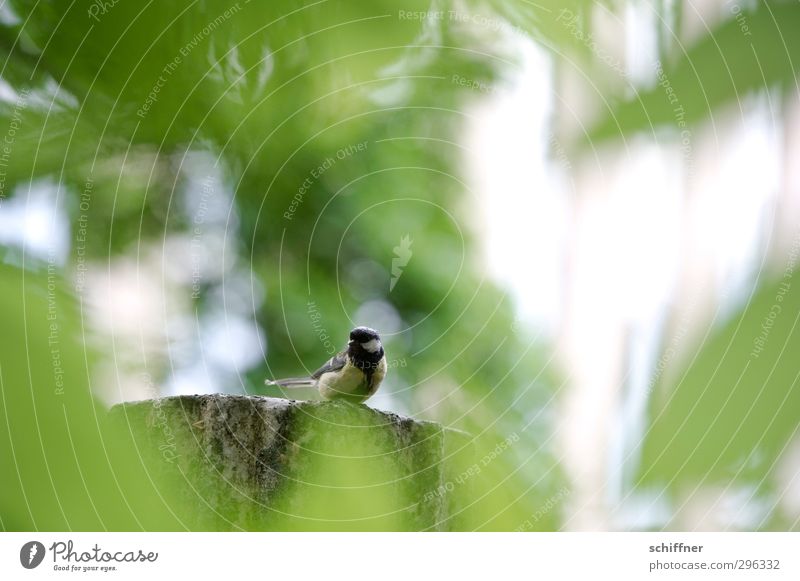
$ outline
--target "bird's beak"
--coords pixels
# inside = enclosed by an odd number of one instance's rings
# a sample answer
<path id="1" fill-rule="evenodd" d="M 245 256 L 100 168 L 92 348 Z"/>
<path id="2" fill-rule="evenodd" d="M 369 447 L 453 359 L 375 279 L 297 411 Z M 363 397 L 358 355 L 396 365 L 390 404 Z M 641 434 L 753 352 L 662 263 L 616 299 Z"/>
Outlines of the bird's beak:
<path id="1" fill-rule="evenodd" d="M 351 339 L 351 340 L 348 341 L 348 346 L 351 346 L 355 344 L 356 342 L 356 341 Z"/>

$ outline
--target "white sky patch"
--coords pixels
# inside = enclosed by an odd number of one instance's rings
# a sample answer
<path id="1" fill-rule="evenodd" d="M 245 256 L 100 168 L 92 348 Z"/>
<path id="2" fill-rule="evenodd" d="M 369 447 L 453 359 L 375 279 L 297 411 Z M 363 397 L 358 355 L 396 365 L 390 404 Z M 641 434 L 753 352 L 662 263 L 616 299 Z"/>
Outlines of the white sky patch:
<path id="1" fill-rule="evenodd" d="M 259 347 L 264 341 L 260 330 L 253 321 L 230 315 L 222 317 L 218 315 L 209 317 L 202 322 L 200 338 L 203 342 L 202 350 L 207 359 L 208 363 L 225 371 L 242 371 L 260 362 L 262 354 Z"/>
<path id="2" fill-rule="evenodd" d="M 705 202 L 701 209 L 709 229 L 707 239 L 711 245 L 716 264 L 716 275 L 719 286 L 724 290 L 721 299 L 723 310 L 727 315 L 744 305 L 752 289 L 755 277 L 761 265 L 768 230 L 773 230 L 772 215 L 780 188 L 782 136 L 773 123 L 766 95 L 741 101 L 744 115 L 733 128 L 732 134 L 719 145 L 720 164 L 708 178 Z"/>
<path id="3" fill-rule="evenodd" d="M 567 200 L 555 185 L 558 178 L 547 170 L 551 138 L 548 123 L 553 107 L 552 62 L 545 50 L 530 42 L 520 41 L 522 67 L 508 88 L 500 88 L 473 112 L 479 120 L 468 129 L 467 144 L 470 152 L 467 162 L 480 203 L 478 227 L 483 229 L 486 258 L 490 274 L 509 288 L 518 305 L 520 316 L 530 320 L 542 329 L 552 331 L 556 328 L 561 307 L 561 272 L 567 221 Z"/>
<path id="4" fill-rule="evenodd" d="M 0 22 L 4 25 L 11 26 L 15 26 L 21 23 L 22 21 L 13 10 L 10 5 L 10 1 L 6 0 L 0 4 Z"/>
<path id="5" fill-rule="evenodd" d="M 19 99 L 19 93 L 5 80 L 0 78 L 0 101 L 11 104 L 15 104 Z"/>
<path id="6" fill-rule="evenodd" d="M 400 332 L 403 327 L 403 322 L 396 310 L 390 303 L 382 300 L 372 300 L 366 302 L 359 307 L 350 321 L 354 326 L 359 325 L 364 325 L 376 329 L 381 333 L 383 337 Z"/>
<path id="7" fill-rule="evenodd" d="M 626 39 L 625 48 L 626 71 L 630 76 L 630 80 L 638 86 L 652 86 L 656 80 L 656 67 L 654 66 L 658 59 L 657 35 L 653 33 L 660 24 L 655 7 L 648 3 L 640 3 L 628 2 L 625 6 L 625 35 Z"/>
<path id="8" fill-rule="evenodd" d="M 42 180 L 18 186 L 13 197 L 0 201 L 0 245 L 24 248 L 26 255 L 45 261 L 51 260 L 60 267 L 65 264 L 70 248 L 70 229 L 67 217 L 60 207 L 66 192 L 62 190 L 59 194 L 57 184 L 47 180 Z M 57 195 L 60 203 L 56 204 Z"/>
<path id="9" fill-rule="evenodd" d="M 163 390 L 164 395 L 203 394 L 212 394 L 219 393 L 218 383 L 215 377 L 210 377 L 201 366 L 186 368 L 178 371 L 171 376 Z"/>

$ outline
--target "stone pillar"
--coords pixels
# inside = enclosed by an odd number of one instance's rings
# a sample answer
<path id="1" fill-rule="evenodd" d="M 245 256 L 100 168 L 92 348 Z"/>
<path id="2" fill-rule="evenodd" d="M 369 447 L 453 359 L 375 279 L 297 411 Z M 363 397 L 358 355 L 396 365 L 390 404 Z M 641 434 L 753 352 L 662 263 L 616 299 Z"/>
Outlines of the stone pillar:
<path id="1" fill-rule="evenodd" d="M 468 506 L 466 489 L 452 495 L 444 488 L 466 466 L 474 462 L 472 446 L 468 435 L 439 425 L 344 402 L 298 401 L 254 396 L 198 395 L 173 397 L 121 404 L 111 409 L 112 421 L 130 436 L 150 474 L 169 498 L 167 505 L 188 529 L 202 530 L 457 530 Z"/>

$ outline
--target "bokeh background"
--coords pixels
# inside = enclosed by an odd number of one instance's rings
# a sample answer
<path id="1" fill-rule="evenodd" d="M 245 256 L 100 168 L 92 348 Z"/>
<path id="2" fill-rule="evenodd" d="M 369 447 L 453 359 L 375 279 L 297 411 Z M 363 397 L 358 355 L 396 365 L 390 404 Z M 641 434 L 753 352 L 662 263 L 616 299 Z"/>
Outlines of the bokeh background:
<path id="1" fill-rule="evenodd" d="M 344 344 L 349 327 L 364 323 L 382 332 L 391 372 L 370 405 L 468 431 L 479 451 L 503 448 L 472 483 L 478 492 L 466 530 L 797 530 L 800 526 L 799 284 L 795 279 L 800 243 L 800 36 L 800 7 L 796 2 L 728 0 L 354 1 L 34 2 L 7 0 L 0 5 L 0 419 L 0 528 L 7 530 L 177 530 L 169 487 L 153 479 L 138 449 L 106 425 L 105 412 L 113 404 L 165 395 L 224 392 L 314 398 L 314 392 L 284 393 L 264 387 L 263 378 L 309 373 Z"/>

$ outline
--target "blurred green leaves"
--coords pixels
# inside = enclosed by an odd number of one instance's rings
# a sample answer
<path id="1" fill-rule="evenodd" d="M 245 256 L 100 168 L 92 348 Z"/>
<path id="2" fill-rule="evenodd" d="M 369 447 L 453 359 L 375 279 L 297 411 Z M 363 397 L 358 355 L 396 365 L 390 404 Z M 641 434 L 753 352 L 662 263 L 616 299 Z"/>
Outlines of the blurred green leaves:
<path id="1" fill-rule="evenodd" d="M 692 124 L 714 116 L 721 107 L 739 102 L 752 92 L 772 88 L 790 90 L 795 87 L 800 60 L 800 39 L 795 32 L 800 26 L 800 7 L 795 2 L 759 2 L 755 10 L 734 14 L 690 46 L 677 45 L 676 54 L 661 63 L 663 71 L 652 88 L 637 91 L 632 97 L 615 103 L 584 137 L 586 144 L 629 135 L 638 131 L 652 132 L 663 126 L 676 126 L 681 122 Z M 726 4 L 727 9 L 738 4 Z"/>
<path id="2" fill-rule="evenodd" d="M 383 323 L 390 360 L 405 363 L 392 369 L 387 386 L 406 409 L 422 409 L 421 415 L 470 431 L 481 458 L 514 433 L 520 440 L 475 478 L 477 518 L 463 527 L 511 530 L 542 507 L 562 483 L 547 437 L 552 432 L 547 407 L 555 381 L 545 373 L 542 348 L 514 330 L 514 305 L 489 279 L 477 259 L 476 237 L 467 225 L 470 193 L 460 176 L 463 156 L 457 137 L 468 118 L 464 107 L 482 95 L 452 81 L 454 75 L 487 84 L 498 82 L 515 59 L 497 40 L 504 10 L 486 3 L 469 4 L 484 20 L 430 19 L 403 16 L 433 9 L 429 2 L 411 0 L 400 7 L 390 1 L 244 2 L 205 0 L 187 4 L 121 2 L 92 14 L 93 1 L 11 2 L 17 23 L 0 25 L 0 50 L 8 51 L 4 78 L 15 91 L 30 90 L 29 102 L 15 143 L 7 190 L 43 175 L 58 181 L 73 225 L 79 216 L 87 228 L 85 244 L 89 269 L 127 257 L 140 266 L 149 249 L 165 254 L 168 239 L 192 234 L 193 216 L 182 209 L 182 200 L 195 194 L 203 177 L 186 162 L 196 152 L 207 154 L 231 198 L 223 243 L 252 284 L 254 316 L 266 336 L 266 360 L 242 377 L 243 385 L 218 385 L 218 390 L 264 392 L 263 376 L 293 375 L 318 366 L 329 354 L 320 327 L 338 348 L 353 323 Z M 48 283 L 36 273 L 8 273 L 8 348 L 2 361 L 6 412 L 16 420 L 3 452 L 3 468 L 14 475 L 20 451 L 36 459 L 0 503 L 6 528 L 181 529 L 185 524 L 171 512 L 171 490 L 148 471 L 149 460 L 109 431 L 91 395 L 92 362 L 75 339 L 63 356 L 70 368 L 64 396 L 53 396 L 46 339 L 46 303 L 26 303 L 40 312 L 22 320 L 14 307 Z M 63 293 L 63 340 L 89 332 L 85 309 L 68 316 L 69 293 Z M 189 318 L 217 309 L 225 290 L 206 282 Z M 405 236 L 414 240 L 413 254 L 390 292 L 394 249 Z M 174 369 L 152 356 L 146 364 L 155 385 L 167 382 Z M 95 356 L 103 362 L 114 361 L 114 345 L 106 342 Z M 0 128 L 8 124 L 14 104 L 7 101 L 0 111 Z M 29 486 L 41 493 L 29 512 L 24 501 Z M 23 357 L 25 329 L 38 345 Z M 556 510 L 536 526 L 553 528 L 558 517 Z M 68 280 L 76 260 L 74 248 L 69 265 L 57 277 Z M 461 4 L 442 2 L 435 9 L 465 11 Z M 67 493 L 84 498 L 62 511 Z M 527 9 L 513 12 L 527 23 L 533 16 Z M 308 316 L 311 302 L 320 316 Z"/>
<path id="3" fill-rule="evenodd" d="M 777 486 L 774 477 L 782 456 L 798 433 L 798 410 L 800 406 L 800 387 L 797 364 L 792 354 L 800 353 L 800 334 L 797 326 L 800 310 L 800 293 L 797 288 L 798 276 L 790 269 L 786 276 L 764 285 L 752 298 L 744 310 L 711 335 L 670 383 L 661 385 L 654 397 L 650 412 L 652 424 L 645 438 L 639 484 L 665 486 L 674 493 L 702 485 L 752 486 L 763 491 Z"/>
<path id="4" fill-rule="evenodd" d="M 0 514 L 3 530 L 141 530 L 180 529 L 182 525 L 171 518 L 169 493 L 149 476 L 142 451 L 136 450 L 122 434 L 109 429 L 104 407 L 96 403 L 91 394 L 89 372 L 93 359 L 80 323 L 80 312 L 70 295 L 64 292 L 64 280 L 51 272 L 34 273 L 0 265 L 0 318 L 3 322 L 3 332 L 0 336 L 0 416 L 4 425 L 0 440 L 0 471 L 3 475 Z"/>

